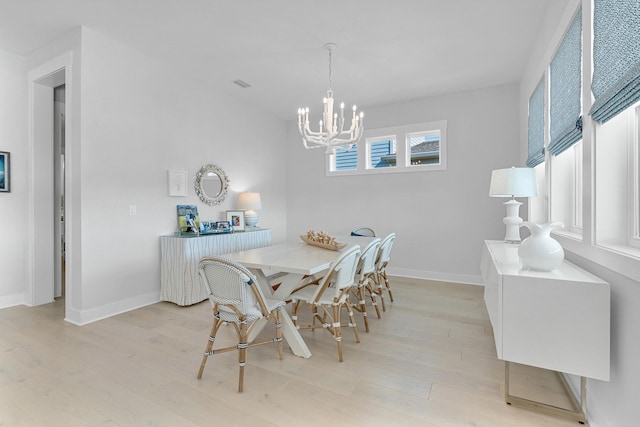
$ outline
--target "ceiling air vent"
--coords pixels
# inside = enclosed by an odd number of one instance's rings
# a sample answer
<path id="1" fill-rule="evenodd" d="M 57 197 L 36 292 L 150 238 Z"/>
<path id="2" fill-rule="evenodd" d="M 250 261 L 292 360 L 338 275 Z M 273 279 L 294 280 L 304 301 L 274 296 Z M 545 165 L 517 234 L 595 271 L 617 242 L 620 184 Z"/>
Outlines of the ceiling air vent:
<path id="1" fill-rule="evenodd" d="M 232 82 L 239 86 L 243 88 L 247 88 L 252 86 L 248 83 L 240 79 L 237 79 Z"/>

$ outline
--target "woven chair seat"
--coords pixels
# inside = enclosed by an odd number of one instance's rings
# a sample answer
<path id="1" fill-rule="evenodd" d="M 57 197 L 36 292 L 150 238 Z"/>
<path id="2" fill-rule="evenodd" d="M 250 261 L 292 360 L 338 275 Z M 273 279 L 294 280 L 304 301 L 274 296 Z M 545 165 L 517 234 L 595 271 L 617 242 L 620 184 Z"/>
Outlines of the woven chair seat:
<path id="1" fill-rule="evenodd" d="M 344 250 L 336 260 L 332 262 L 326 275 L 317 283 L 309 284 L 292 293 L 290 297 L 293 303 L 292 312 L 292 319 L 295 326 L 300 329 L 308 329 L 323 328 L 332 334 L 337 344 L 339 361 L 343 362 L 342 339 L 342 326 L 340 322 L 340 309 L 345 309 L 349 318 L 349 324 L 344 326 L 352 327 L 356 338 L 356 342 L 360 342 L 351 304 L 349 300 L 350 289 L 354 285 L 356 270 L 361 251 L 358 244 Z M 312 307 L 312 323 L 308 325 L 298 325 L 298 312 L 303 307 Z"/>
<path id="2" fill-rule="evenodd" d="M 209 298 L 212 305 L 213 315 L 213 322 L 197 377 L 201 379 L 208 357 L 218 353 L 237 350 L 239 355 L 239 372 L 238 391 L 242 393 L 247 350 L 251 347 L 271 343 L 277 343 L 280 360 L 283 356 L 281 324 L 280 323 L 280 311 L 286 302 L 273 299 L 265 298 L 255 276 L 244 266 L 222 257 L 208 257 L 202 259 L 199 264 L 199 273 L 202 283 L 210 292 Z M 259 319 L 274 320 L 276 325 L 275 338 L 259 342 L 249 341 L 250 336 Z M 234 324 L 238 340 L 237 344 L 222 348 L 215 348 L 214 344 L 217 332 L 224 322 Z"/>

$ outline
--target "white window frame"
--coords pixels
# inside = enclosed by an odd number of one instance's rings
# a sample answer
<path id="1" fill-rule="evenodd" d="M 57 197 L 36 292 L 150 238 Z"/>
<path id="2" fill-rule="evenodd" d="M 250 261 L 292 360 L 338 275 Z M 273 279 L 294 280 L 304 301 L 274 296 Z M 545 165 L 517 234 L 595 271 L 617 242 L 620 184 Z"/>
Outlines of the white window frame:
<path id="1" fill-rule="evenodd" d="M 325 168 L 327 176 L 341 176 L 374 174 L 420 172 L 447 170 L 447 120 L 429 122 L 375 129 L 365 129 L 363 140 L 356 144 L 353 149 L 357 151 L 357 169 L 340 171 L 335 169 L 335 154 L 327 154 Z M 440 152 L 438 164 L 431 164 L 411 165 L 410 152 L 407 148 L 407 135 L 439 131 L 440 137 Z M 374 168 L 370 167 L 370 155 L 369 144 L 380 141 L 385 138 L 396 140 L 396 167 Z"/>
<path id="2" fill-rule="evenodd" d="M 640 249 L 640 104 L 636 104 L 634 113 L 633 137 L 629 149 L 629 166 L 631 182 L 629 186 L 630 193 L 629 196 L 630 203 L 628 215 L 630 223 L 629 228 L 630 233 L 628 240 L 628 245 Z"/>
<path id="3" fill-rule="evenodd" d="M 595 174 L 596 178 L 595 197 L 595 245 L 604 249 L 636 258 L 640 258 L 640 183 L 639 179 L 640 171 L 639 145 L 640 141 L 640 101 L 602 125 L 595 125 Z"/>
<path id="4" fill-rule="evenodd" d="M 565 228 L 554 230 L 553 234 L 561 234 L 571 238 L 581 240 L 582 236 L 583 192 L 583 166 L 583 142 L 581 140 L 557 156 L 550 156 L 550 184 L 550 215 L 551 221 L 559 221 L 564 224 Z"/>
<path id="5" fill-rule="evenodd" d="M 367 170 L 381 169 L 372 167 L 371 162 L 372 162 L 371 147 L 372 144 L 378 143 L 386 141 L 393 141 L 396 147 L 396 166 L 391 166 L 383 169 L 395 169 L 398 165 L 398 143 L 397 136 L 393 134 L 388 135 L 378 135 L 374 137 L 369 137 L 365 138 L 364 146 L 365 148 L 365 165 L 364 165 Z M 358 166 L 360 165 L 358 161 Z"/>

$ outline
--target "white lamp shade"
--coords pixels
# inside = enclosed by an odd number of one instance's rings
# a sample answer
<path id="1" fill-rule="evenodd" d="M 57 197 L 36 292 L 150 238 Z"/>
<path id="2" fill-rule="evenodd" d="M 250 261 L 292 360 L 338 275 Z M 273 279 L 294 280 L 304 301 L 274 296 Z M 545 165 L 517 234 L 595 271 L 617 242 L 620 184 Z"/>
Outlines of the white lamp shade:
<path id="1" fill-rule="evenodd" d="M 258 210 L 262 209 L 260 193 L 254 192 L 246 192 L 244 193 L 240 193 L 238 197 L 238 209 L 243 210 Z"/>
<path id="2" fill-rule="evenodd" d="M 519 168 L 513 167 L 511 168 L 492 170 L 489 195 L 492 197 L 524 197 L 537 196 L 538 194 L 536 173 L 535 169 L 527 167 Z"/>

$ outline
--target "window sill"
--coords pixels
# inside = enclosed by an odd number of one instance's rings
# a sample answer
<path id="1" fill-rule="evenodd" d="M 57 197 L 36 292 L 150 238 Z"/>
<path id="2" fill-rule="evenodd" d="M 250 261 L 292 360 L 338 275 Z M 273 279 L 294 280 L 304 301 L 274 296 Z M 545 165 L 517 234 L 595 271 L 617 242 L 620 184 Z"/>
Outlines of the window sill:
<path id="1" fill-rule="evenodd" d="M 610 252 L 630 258 L 636 260 L 640 261 L 640 248 L 633 247 L 629 246 L 612 243 L 596 243 L 596 246 Z"/>
<path id="2" fill-rule="evenodd" d="M 583 237 L 581 233 L 573 232 L 575 231 L 563 230 L 556 230 L 552 232 L 552 236 L 560 236 L 576 241 L 581 242 L 583 241 Z"/>

